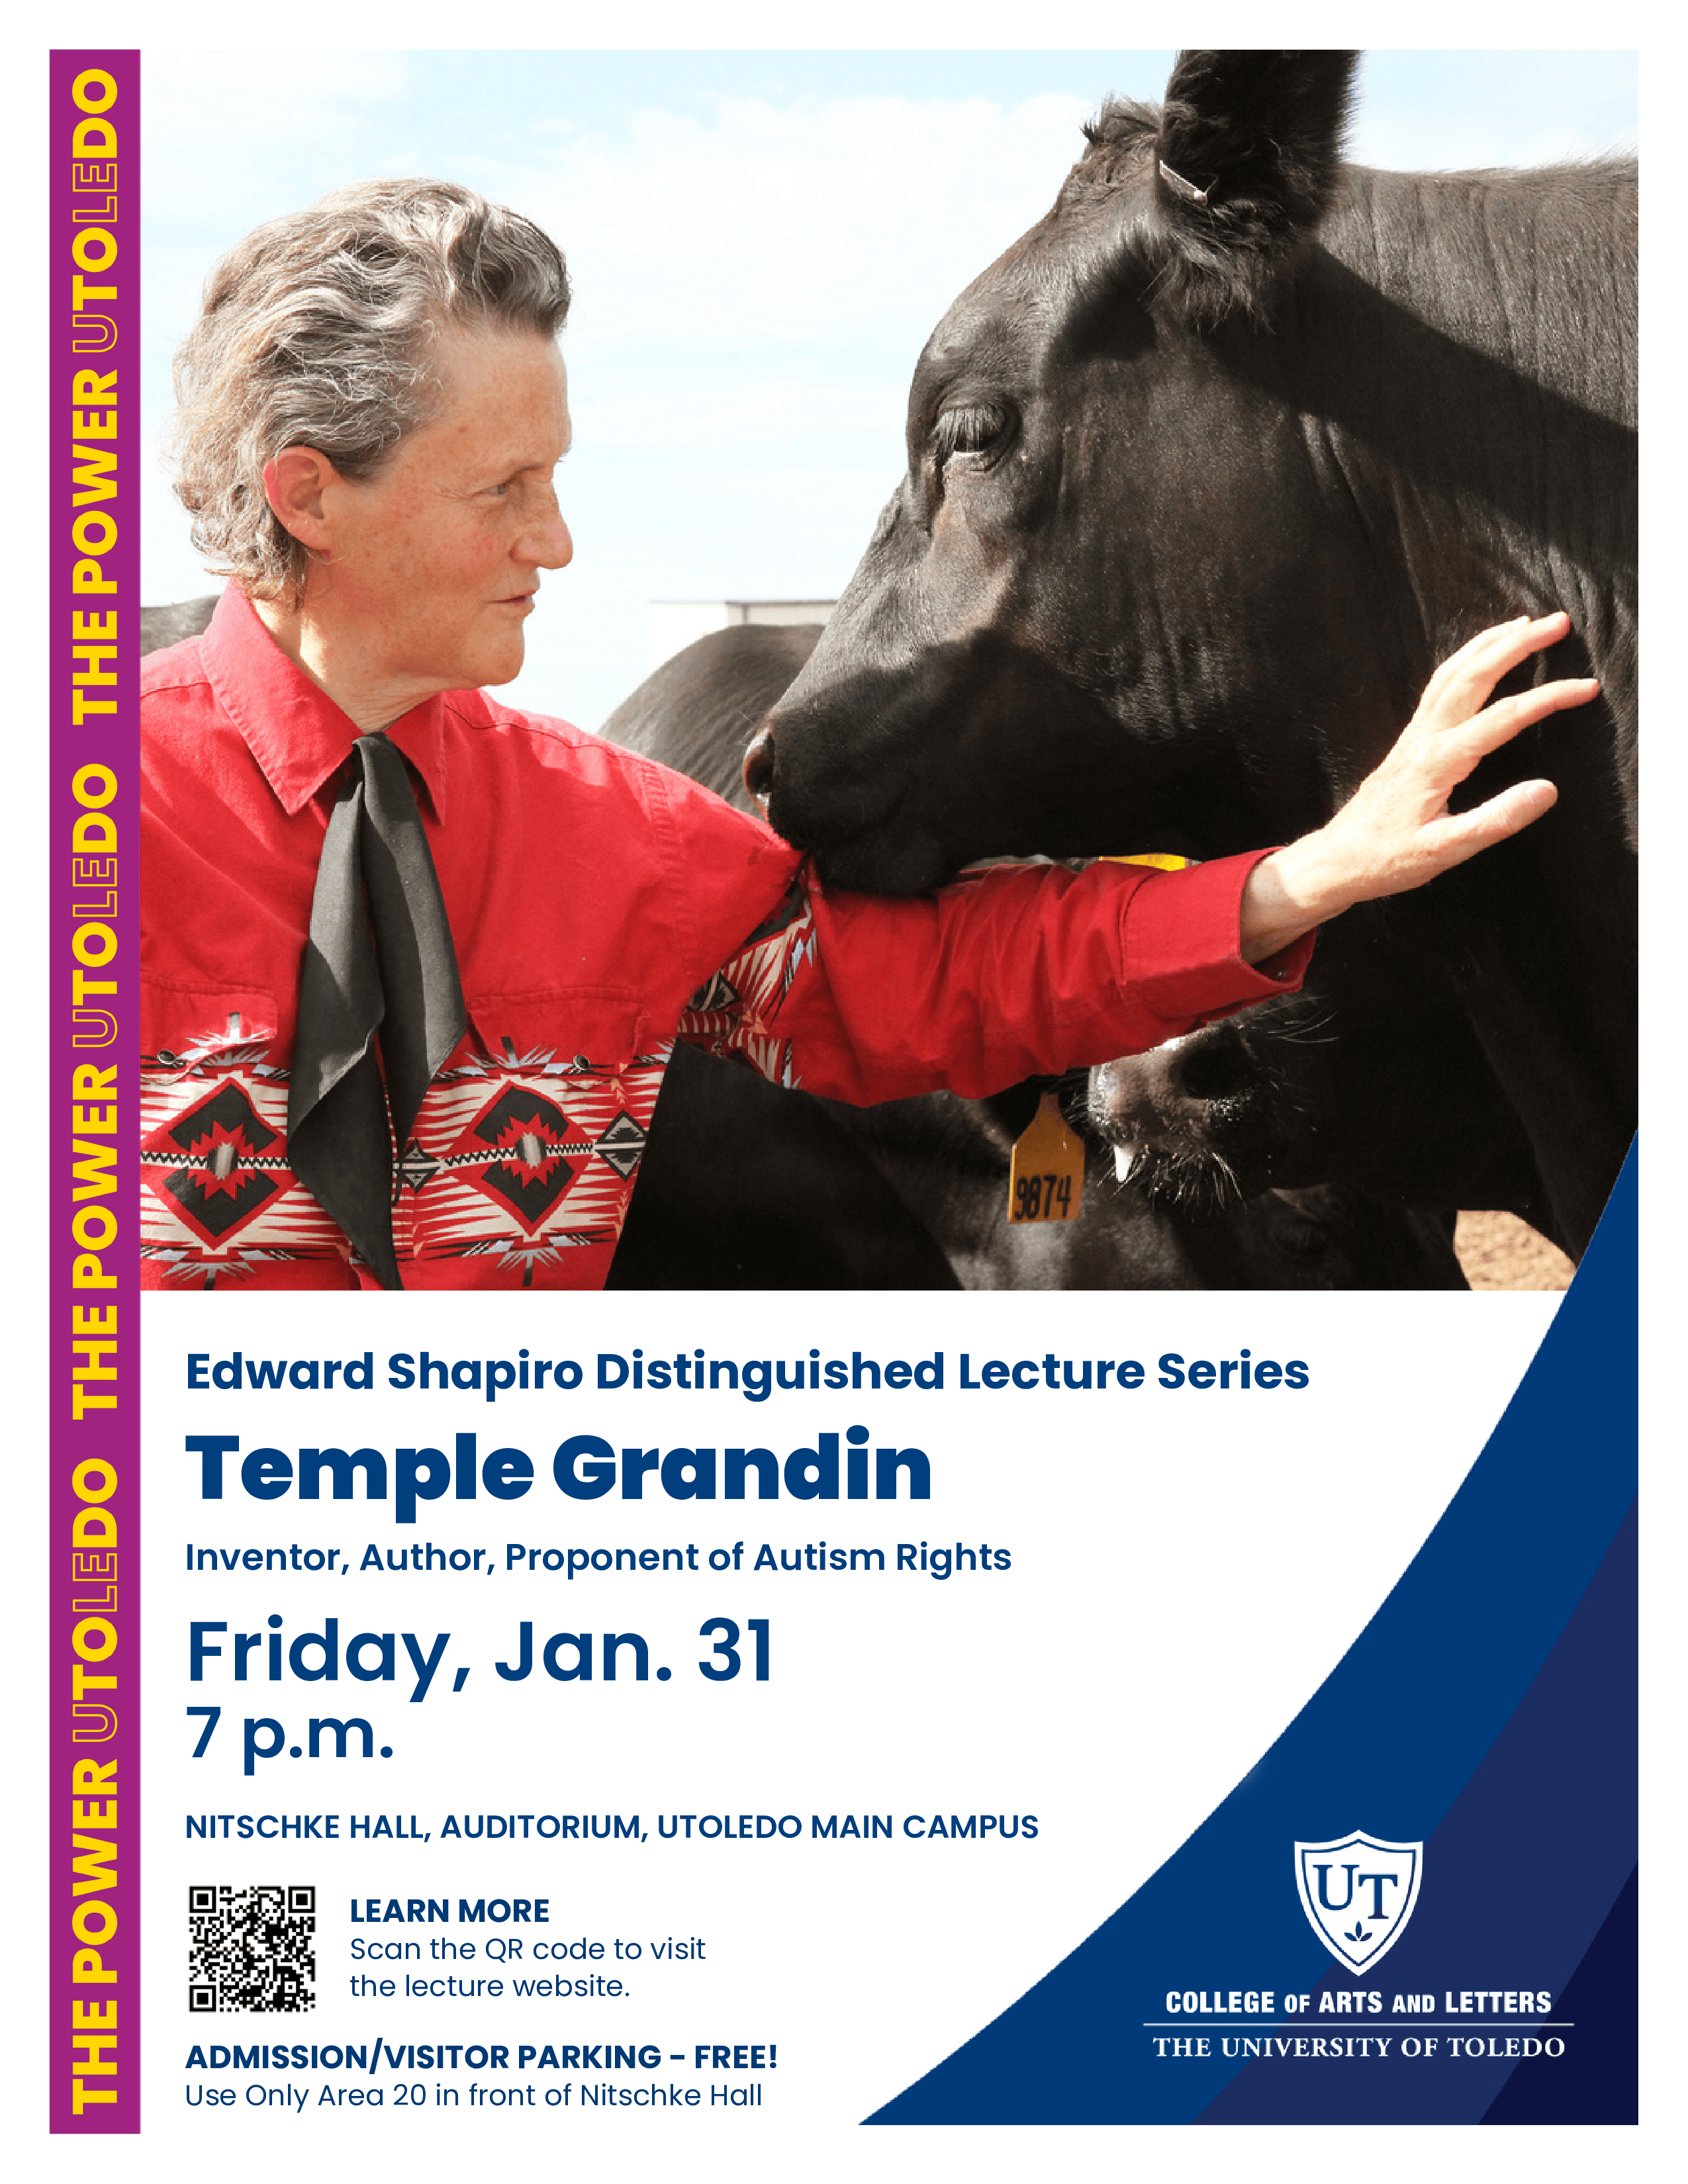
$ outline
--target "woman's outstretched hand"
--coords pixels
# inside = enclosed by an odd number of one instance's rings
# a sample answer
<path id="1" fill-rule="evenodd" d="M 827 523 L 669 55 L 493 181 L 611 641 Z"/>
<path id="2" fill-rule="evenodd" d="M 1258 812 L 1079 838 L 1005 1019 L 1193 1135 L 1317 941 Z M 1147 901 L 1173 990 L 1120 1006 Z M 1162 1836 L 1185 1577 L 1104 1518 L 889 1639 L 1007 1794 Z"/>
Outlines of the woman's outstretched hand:
<path id="1" fill-rule="evenodd" d="M 1535 620 L 1524 619 L 1485 631 L 1438 667 L 1416 711 L 1389 754 L 1328 823 L 1262 861 L 1250 876 L 1241 903 L 1241 953 L 1251 962 L 1262 961 L 1355 903 L 1413 889 L 1530 824 L 1552 806 L 1558 792 L 1547 779 L 1519 783 L 1469 811 L 1451 813 L 1447 799 L 1482 760 L 1531 724 L 1559 710 L 1589 703 L 1600 687 L 1592 678 L 1556 682 L 1486 705 L 1496 681 L 1534 653 L 1564 638 L 1569 617 L 1560 612 Z"/>

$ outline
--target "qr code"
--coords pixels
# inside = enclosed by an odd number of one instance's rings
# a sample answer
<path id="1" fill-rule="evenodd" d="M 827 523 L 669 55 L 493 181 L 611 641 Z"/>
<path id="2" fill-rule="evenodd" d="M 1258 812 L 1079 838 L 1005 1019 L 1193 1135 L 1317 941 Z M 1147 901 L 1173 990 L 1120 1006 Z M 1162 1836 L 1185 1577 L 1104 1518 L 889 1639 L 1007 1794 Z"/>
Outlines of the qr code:
<path id="1" fill-rule="evenodd" d="M 257 1886 L 250 1887 L 191 1886 L 189 1892 L 190 2012 L 305 2012 L 315 2008 L 315 1888 Z"/>

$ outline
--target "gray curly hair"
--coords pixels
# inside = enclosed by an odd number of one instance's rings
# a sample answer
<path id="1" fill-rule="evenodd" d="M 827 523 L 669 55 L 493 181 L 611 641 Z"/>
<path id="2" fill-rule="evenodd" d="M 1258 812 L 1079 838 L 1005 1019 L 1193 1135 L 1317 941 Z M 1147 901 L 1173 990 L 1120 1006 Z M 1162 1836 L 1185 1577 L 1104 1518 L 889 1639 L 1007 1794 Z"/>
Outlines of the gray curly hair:
<path id="1" fill-rule="evenodd" d="M 455 184 L 413 180 L 369 181 L 331 192 L 305 211 L 261 225 L 222 259 L 208 278 L 199 319 L 174 360 L 177 413 L 171 442 L 176 494 L 192 518 L 192 537 L 212 573 L 234 578 L 254 598 L 301 599 L 311 556 L 275 517 L 263 491 L 264 466 L 288 446 L 314 447 L 354 480 L 375 476 L 406 435 L 433 415 L 442 393 L 429 349 L 443 326 L 512 326 L 554 339 L 565 320 L 571 296 L 563 254 L 535 225 Z"/>

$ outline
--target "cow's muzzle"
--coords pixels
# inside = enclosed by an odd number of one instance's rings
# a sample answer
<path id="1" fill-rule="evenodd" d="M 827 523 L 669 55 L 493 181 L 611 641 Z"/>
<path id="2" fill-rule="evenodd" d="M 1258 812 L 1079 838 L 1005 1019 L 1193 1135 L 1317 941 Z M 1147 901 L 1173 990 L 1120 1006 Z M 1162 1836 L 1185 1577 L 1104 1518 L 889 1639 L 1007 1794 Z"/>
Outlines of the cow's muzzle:
<path id="1" fill-rule="evenodd" d="M 1098 1067 L 1090 1072 L 1087 1112 L 1094 1128 L 1116 1150 L 1119 1171 L 1128 1172 L 1134 1156 L 1150 1154 L 1149 1170 L 1169 1162 L 1180 1167 L 1211 1163 L 1222 1171 L 1229 1170 L 1230 1134 L 1259 1091 L 1258 1067 L 1234 1026 L 1221 1025 L 1167 1042 L 1159 1048 Z"/>

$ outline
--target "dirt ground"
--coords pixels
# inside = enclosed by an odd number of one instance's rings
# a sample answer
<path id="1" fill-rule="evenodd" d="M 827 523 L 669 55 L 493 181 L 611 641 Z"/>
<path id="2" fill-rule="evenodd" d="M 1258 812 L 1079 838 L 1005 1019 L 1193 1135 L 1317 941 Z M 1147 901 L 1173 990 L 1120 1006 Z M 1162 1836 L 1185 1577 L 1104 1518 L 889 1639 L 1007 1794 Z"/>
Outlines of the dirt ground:
<path id="1" fill-rule="evenodd" d="M 1511 1214 L 1496 1212 L 1463 1212 L 1458 1217 L 1455 1240 L 1456 1251 L 1472 1290 L 1564 1290 L 1574 1270 L 1573 1262 L 1535 1231 Z"/>

